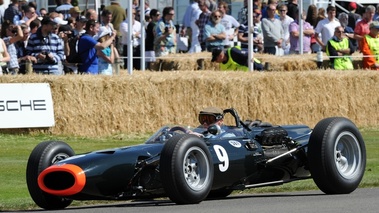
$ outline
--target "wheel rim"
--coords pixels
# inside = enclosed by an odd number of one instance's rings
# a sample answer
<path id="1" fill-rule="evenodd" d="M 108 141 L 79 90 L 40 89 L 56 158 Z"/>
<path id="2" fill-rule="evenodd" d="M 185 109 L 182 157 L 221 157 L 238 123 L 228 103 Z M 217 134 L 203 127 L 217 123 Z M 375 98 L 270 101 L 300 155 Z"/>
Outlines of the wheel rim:
<path id="1" fill-rule="evenodd" d="M 340 175 L 347 179 L 351 179 L 355 177 L 355 176 L 361 168 L 361 164 L 362 160 L 360 144 L 356 137 L 350 132 L 343 132 L 337 137 L 334 150 L 334 157 L 337 169 Z"/>
<path id="2" fill-rule="evenodd" d="M 203 150 L 198 147 L 191 147 L 186 153 L 183 160 L 183 172 L 185 180 L 188 186 L 193 190 L 199 191 L 200 190 L 207 186 L 207 181 L 208 183 L 210 173 L 209 162 L 206 154 Z"/>
<path id="3" fill-rule="evenodd" d="M 51 165 L 55 164 L 56 163 L 69 157 L 70 157 L 68 154 L 64 153 L 59 153 L 57 154 L 53 157 L 51 161 Z"/>

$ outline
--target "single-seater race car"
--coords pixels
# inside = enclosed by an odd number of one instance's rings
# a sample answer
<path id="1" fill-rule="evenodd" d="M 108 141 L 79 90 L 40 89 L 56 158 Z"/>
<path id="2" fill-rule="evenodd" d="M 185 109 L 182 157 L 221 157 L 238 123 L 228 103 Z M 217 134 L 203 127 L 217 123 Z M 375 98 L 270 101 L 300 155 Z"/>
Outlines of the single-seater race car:
<path id="1" fill-rule="evenodd" d="M 29 193 L 36 204 L 43 209 L 61 209 L 70 205 L 73 200 L 125 200 L 167 197 L 177 204 L 196 204 L 208 198 L 221 198 L 230 195 L 233 190 L 242 190 L 255 187 L 272 186 L 299 180 L 312 178 L 321 191 L 327 194 L 345 194 L 353 192 L 361 182 L 366 167 L 366 153 L 364 141 L 358 129 L 349 119 L 341 117 L 324 118 L 312 129 L 305 125 L 275 125 L 259 121 L 242 121 L 234 108 L 224 110 L 224 114 L 231 115 L 233 125 L 211 126 L 207 129 L 200 127 L 190 130 L 182 126 L 164 126 L 142 144 L 75 155 L 73 150 L 67 143 L 60 141 L 46 141 L 37 145 L 31 153 L 27 163 L 26 176 Z M 203 138 L 193 132 L 204 134 Z"/>

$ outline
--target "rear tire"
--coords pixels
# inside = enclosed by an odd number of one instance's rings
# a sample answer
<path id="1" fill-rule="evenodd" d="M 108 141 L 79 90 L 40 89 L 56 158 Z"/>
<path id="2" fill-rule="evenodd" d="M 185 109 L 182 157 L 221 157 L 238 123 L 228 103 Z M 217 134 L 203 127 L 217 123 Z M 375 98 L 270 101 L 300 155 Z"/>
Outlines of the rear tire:
<path id="1" fill-rule="evenodd" d="M 332 117 L 321 120 L 315 127 L 310 137 L 308 149 L 308 157 L 310 172 L 316 185 L 326 194 L 345 194 L 350 193 L 356 189 L 360 183 L 364 174 L 366 163 L 366 151 L 363 139 L 357 127 L 348 119 L 340 117 Z"/>
<path id="2" fill-rule="evenodd" d="M 185 135 L 176 135 L 168 140 L 161 153 L 160 164 L 160 173 L 163 186 L 168 197 L 174 202 L 178 204 L 194 204 L 203 201 L 207 196 L 211 189 L 213 181 L 213 164 L 210 152 L 204 141 L 196 136 L 187 134 Z"/>
<path id="3" fill-rule="evenodd" d="M 26 176 L 27 186 L 30 194 L 34 202 L 41 208 L 49 210 L 62 209 L 70 205 L 73 201 L 64 198 L 48 194 L 40 189 L 38 185 L 38 176 L 43 170 L 59 161 L 71 156 L 75 154 L 71 147 L 67 144 L 63 142 L 59 141 L 47 141 L 39 144 L 35 147 L 30 155 L 27 163 Z"/>

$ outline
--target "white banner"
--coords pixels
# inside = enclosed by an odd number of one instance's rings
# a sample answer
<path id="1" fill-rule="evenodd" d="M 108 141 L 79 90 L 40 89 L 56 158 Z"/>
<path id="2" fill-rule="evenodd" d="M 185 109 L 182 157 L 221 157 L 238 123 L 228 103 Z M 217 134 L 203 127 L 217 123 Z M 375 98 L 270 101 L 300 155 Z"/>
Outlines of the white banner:
<path id="1" fill-rule="evenodd" d="M 0 128 L 20 128 L 43 127 L 50 127 L 55 125 L 53 104 L 50 86 L 48 83 L 9 83 L 5 84 L 0 84 Z"/>

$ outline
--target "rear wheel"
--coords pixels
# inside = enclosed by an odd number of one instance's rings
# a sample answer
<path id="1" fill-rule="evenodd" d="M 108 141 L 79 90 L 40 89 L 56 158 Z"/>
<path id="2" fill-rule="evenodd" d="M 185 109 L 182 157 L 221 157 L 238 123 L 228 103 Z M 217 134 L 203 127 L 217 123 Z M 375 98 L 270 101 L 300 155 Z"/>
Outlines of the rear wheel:
<path id="1" fill-rule="evenodd" d="M 354 191 L 358 186 L 361 181 L 364 174 L 366 163 L 366 153 L 364 141 L 357 127 L 348 119 L 340 117 L 334 117 L 321 120 L 315 127 L 310 137 L 308 149 L 308 155 L 310 171 L 313 178 L 317 186 L 326 194 L 345 194 Z"/>
<path id="2" fill-rule="evenodd" d="M 160 173 L 164 189 L 170 199 L 177 204 L 191 204 L 198 203 L 205 199 L 211 189 L 213 181 L 213 165 L 208 148 L 202 139 L 196 136 L 187 134 L 185 135 L 177 135 L 169 139 L 165 145 L 161 153 L 160 166 Z"/>
<path id="3" fill-rule="evenodd" d="M 55 209 L 62 209 L 70 205 L 72 201 L 64 198 L 48 194 L 40 189 L 38 185 L 38 177 L 41 172 L 48 167 L 66 158 L 74 155 L 74 152 L 71 147 L 67 144 L 63 142 L 59 141 L 47 141 L 39 144 L 35 147 L 30 155 L 27 163 L 26 176 L 27 186 L 30 194 L 33 200 L 39 207 L 50 210 Z"/>

